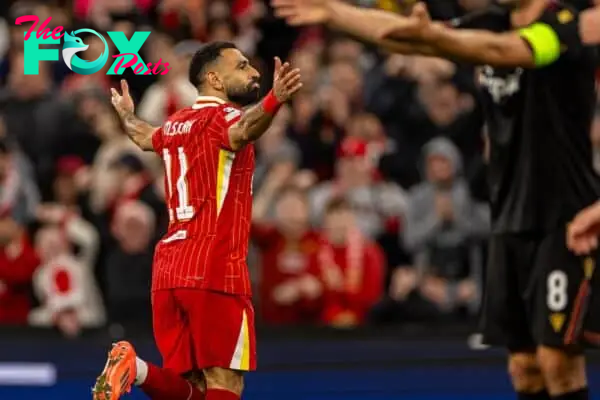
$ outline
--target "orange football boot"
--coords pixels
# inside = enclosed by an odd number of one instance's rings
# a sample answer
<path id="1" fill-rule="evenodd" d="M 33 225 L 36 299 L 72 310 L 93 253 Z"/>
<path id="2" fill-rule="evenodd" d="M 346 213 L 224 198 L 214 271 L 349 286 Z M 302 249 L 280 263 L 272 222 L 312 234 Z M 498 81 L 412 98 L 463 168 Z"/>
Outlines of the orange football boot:
<path id="1" fill-rule="evenodd" d="M 97 378 L 95 386 L 92 390 L 93 396 L 93 400 L 117 400 L 123 395 L 130 392 L 136 376 L 136 353 L 132 345 L 126 341 L 121 341 L 113 345 L 108 355 L 107 361 L 101 375 Z"/>

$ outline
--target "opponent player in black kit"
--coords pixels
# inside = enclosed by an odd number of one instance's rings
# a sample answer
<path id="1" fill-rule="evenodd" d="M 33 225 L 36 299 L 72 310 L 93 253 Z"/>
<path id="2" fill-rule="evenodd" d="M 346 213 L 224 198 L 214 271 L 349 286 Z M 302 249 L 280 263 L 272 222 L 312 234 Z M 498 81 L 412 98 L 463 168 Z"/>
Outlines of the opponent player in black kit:
<path id="1" fill-rule="evenodd" d="M 565 226 L 577 212 L 600 198 L 600 182 L 592 166 L 590 128 L 596 99 L 594 77 L 596 50 L 583 44 L 593 42 L 598 23 L 596 14 L 587 11 L 581 14 L 559 2 L 547 0 L 501 0 L 507 8 L 505 14 L 494 11 L 492 28 L 502 28 L 497 32 L 453 28 L 462 22 L 436 23 L 431 21 L 424 5 L 418 4 L 408 18 L 380 11 L 359 9 L 334 0 L 271 0 L 277 14 L 293 25 L 324 23 L 398 53 L 430 55 L 462 60 L 482 65 L 481 83 L 485 92 L 491 150 L 489 171 L 493 225 L 482 326 L 486 343 L 506 346 L 509 350 L 509 370 L 518 399 L 588 399 L 581 322 L 586 312 L 586 290 L 580 290 L 580 284 L 589 280 L 594 260 L 581 258 L 567 250 Z"/>

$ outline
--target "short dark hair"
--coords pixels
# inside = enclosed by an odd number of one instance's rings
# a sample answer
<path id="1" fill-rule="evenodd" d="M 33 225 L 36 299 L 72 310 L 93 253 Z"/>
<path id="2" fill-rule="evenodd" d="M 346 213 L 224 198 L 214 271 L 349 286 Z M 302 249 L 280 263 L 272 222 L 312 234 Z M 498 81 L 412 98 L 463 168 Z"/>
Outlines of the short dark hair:
<path id="1" fill-rule="evenodd" d="M 228 42 L 216 41 L 205 45 L 194 54 L 190 65 L 189 74 L 189 79 L 193 86 L 196 87 L 200 86 L 203 80 L 201 76 L 204 73 L 206 66 L 216 61 L 221 56 L 221 52 L 226 49 L 236 49 L 235 44 Z"/>

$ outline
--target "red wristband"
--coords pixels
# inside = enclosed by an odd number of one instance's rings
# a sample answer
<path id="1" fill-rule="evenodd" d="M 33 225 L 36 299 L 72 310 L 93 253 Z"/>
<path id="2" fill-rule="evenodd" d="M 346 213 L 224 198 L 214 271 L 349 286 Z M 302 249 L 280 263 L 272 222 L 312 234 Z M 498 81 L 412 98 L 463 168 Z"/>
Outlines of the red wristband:
<path id="1" fill-rule="evenodd" d="M 263 98 L 262 105 L 265 112 L 269 114 L 275 114 L 279 109 L 282 105 L 282 103 L 277 99 L 272 90 Z"/>

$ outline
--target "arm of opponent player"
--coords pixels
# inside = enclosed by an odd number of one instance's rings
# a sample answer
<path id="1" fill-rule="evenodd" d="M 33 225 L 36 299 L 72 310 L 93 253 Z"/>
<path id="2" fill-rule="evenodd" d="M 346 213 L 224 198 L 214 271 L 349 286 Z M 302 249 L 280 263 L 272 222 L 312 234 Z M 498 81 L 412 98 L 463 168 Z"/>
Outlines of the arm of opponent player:
<path id="1" fill-rule="evenodd" d="M 434 56 L 440 54 L 432 47 L 425 43 L 391 40 L 382 37 L 384 33 L 394 28 L 410 28 L 414 26 L 414 20 L 393 13 L 380 10 L 363 8 L 350 5 L 338 0 L 271 0 L 271 4 L 275 9 L 275 15 L 280 18 L 284 18 L 289 25 L 296 26 L 323 24 L 335 29 L 349 34 L 360 40 L 375 44 L 391 52 L 402 54 L 417 54 Z"/>
<path id="2" fill-rule="evenodd" d="M 501 34 L 477 30 L 455 30 L 444 23 L 423 24 L 424 20 L 429 23 L 426 9 L 422 4 L 415 7 L 412 17 L 406 17 L 385 11 L 365 9 L 348 5 L 336 0 L 271 0 L 277 15 L 293 25 L 325 24 L 353 35 L 360 39 L 373 43 L 392 52 L 404 54 L 418 54 L 451 58 L 482 64 L 511 67 L 517 66 L 528 67 L 544 66 L 556 60 L 569 45 L 588 45 L 600 43 L 600 7 L 585 10 L 571 21 L 559 22 L 561 30 L 560 35 L 547 25 L 539 23 L 518 31 Z M 424 25 L 428 26 L 429 39 L 423 40 L 424 30 L 419 31 Z M 565 34 L 568 43 L 562 43 Z"/>
<path id="3" fill-rule="evenodd" d="M 398 24 L 398 29 L 389 29 L 381 38 L 401 40 L 408 38 L 412 40 L 421 40 L 431 46 L 440 53 L 449 58 L 454 58 L 473 63 L 504 67 L 521 67 L 530 68 L 543 67 L 553 63 L 566 51 L 577 52 L 584 44 L 581 35 L 581 19 L 566 9 L 558 12 L 554 15 L 548 15 L 541 20 L 521 29 L 505 33 L 496 33 L 482 30 L 458 29 L 453 29 L 442 24 L 431 21 L 425 5 L 421 2 L 415 6 L 411 17 L 416 23 L 415 28 L 404 22 Z"/>
<path id="4" fill-rule="evenodd" d="M 122 94 L 112 87 L 111 92 L 112 96 L 111 101 L 120 118 L 123 123 L 127 134 L 134 143 L 141 149 L 145 151 L 153 151 L 152 139 L 153 135 L 159 128 L 154 127 L 137 117 L 134 113 L 134 104 L 130 94 L 127 82 L 121 79 L 121 88 Z"/>
<path id="5" fill-rule="evenodd" d="M 299 91 L 302 86 L 301 78 L 299 69 L 292 69 L 289 63 L 282 64 L 280 59 L 276 56 L 275 61 L 275 70 L 273 84 L 273 88 L 265 97 L 262 101 L 248 109 L 239 120 L 230 127 L 228 131 L 229 139 L 229 145 L 232 150 L 236 151 L 242 148 L 247 144 L 259 139 L 268 128 L 280 107 Z"/>

